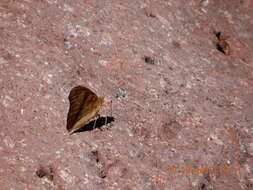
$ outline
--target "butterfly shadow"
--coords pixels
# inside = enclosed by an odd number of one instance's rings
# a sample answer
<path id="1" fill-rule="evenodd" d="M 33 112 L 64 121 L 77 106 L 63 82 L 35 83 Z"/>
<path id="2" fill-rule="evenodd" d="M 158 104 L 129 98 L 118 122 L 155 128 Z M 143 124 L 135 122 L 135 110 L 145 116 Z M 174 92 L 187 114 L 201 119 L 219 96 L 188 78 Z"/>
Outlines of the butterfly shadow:
<path id="1" fill-rule="evenodd" d="M 107 116 L 105 117 L 100 117 L 96 119 L 91 121 L 87 124 L 85 125 L 81 128 L 74 132 L 75 133 L 79 133 L 87 131 L 91 131 L 96 128 L 100 129 L 101 131 L 101 127 L 105 125 L 106 124 L 113 122 L 115 120 L 114 117 Z"/>

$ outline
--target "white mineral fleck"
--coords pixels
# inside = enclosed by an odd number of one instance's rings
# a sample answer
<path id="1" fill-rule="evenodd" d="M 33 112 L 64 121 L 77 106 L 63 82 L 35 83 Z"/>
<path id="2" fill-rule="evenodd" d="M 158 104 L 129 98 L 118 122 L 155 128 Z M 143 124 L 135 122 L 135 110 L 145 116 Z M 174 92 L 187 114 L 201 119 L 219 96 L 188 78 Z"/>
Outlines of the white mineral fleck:
<path id="1" fill-rule="evenodd" d="M 13 140 L 8 136 L 6 136 L 3 141 L 7 147 L 12 148 L 14 148 L 15 144 Z"/>
<path id="2" fill-rule="evenodd" d="M 69 174 L 66 170 L 61 170 L 60 173 L 61 178 L 68 183 L 72 183 L 74 179 L 74 177 Z"/>

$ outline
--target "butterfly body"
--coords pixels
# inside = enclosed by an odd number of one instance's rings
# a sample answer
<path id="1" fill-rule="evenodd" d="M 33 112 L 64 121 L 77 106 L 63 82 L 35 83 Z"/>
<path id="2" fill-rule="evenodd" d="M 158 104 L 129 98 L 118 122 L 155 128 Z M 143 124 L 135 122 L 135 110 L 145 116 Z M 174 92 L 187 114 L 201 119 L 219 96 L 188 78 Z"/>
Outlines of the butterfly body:
<path id="1" fill-rule="evenodd" d="M 103 97 L 99 97 L 93 92 L 89 89 L 85 87 L 81 86 L 77 86 L 72 89 L 69 95 L 69 100 L 70 104 L 67 121 L 67 130 L 71 133 L 75 132 L 86 124 L 92 119 L 97 116 L 98 113 L 101 107 L 104 102 L 104 98 Z"/>

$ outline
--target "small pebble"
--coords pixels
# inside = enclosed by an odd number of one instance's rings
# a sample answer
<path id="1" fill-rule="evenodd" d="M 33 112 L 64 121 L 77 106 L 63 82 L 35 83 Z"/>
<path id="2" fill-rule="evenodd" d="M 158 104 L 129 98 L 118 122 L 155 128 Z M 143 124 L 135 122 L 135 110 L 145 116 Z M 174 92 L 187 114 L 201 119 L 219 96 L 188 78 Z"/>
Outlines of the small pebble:
<path id="1" fill-rule="evenodd" d="M 64 39 L 64 48 L 69 49 L 73 47 L 72 43 L 70 42 L 66 39 Z"/>
<path id="2" fill-rule="evenodd" d="M 116 98 L 125 97 L 127 95 L 127 91 L 121 88 L 119 88 L 116 93 Z"/>

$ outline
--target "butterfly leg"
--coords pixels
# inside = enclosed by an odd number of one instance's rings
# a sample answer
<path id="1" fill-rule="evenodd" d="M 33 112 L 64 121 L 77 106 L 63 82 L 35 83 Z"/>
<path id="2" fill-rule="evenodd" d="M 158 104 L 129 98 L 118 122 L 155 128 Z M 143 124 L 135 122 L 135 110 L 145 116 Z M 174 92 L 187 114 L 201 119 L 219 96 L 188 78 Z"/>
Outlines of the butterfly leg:
<path id="1" fill-rule="evenodd" d="M 97 119 L 96 119 L 93 126 L 93 130 L 94 128 L 95 130 L 96 124 Z"/>
<path id="2" fill-rule="evenodd" d="M 112 116 L 112 100 L 110 101 L 111 103 L 111 118 Z M 105 118 L 105 124 L 103 125 L 107 125 L 107 115 Z"/>
<path id="3" fill-rule="evenodd" d="M 96 126 L 97 119 L 99 119 L 100 118 L 100 114 L 97 114 L 97 118 L 96 117 L 93 127 L 93 130 Z"/>

